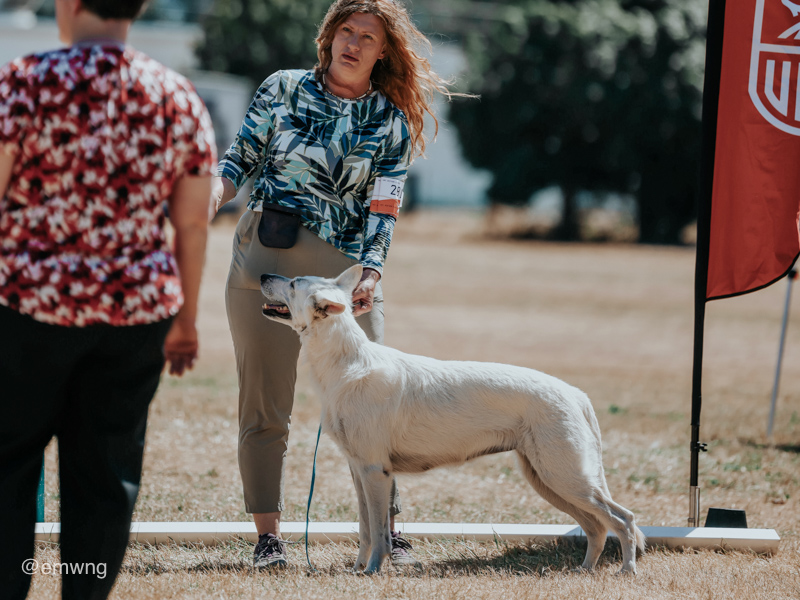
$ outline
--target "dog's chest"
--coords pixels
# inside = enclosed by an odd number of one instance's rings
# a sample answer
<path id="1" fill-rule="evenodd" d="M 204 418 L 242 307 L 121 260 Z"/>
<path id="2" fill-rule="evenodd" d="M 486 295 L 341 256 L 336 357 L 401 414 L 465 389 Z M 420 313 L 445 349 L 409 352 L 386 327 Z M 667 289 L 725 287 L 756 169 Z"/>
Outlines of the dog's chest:
<path id="1" fill-rule="evenodd" d="M 341 415 L 335 412 L 328 411 L 325 416 L 323 429 L 344 452 L 349 453 L 348 430 L 346 419 Z"/>

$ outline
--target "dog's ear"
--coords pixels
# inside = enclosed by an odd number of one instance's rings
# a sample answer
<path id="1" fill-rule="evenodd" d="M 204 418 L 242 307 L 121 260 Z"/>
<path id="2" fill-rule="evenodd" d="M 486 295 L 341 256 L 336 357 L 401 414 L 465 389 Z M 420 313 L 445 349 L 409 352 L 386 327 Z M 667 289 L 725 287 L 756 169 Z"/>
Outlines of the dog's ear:
<path id="1" fill-rule="evenodd" d="M 363 268 L 360 264 L 356 264 L 346 270 L 341 274 L 338 277 L 335 281 L 336 285 L 351 295 L 362 278 Z"/>
<path id="2" fill-rule="evenodd" d="M 314 315 L 320 318 L 325 318 L 332 315 L 342 314 L 347 308 L 344 304 L 328 298 L 321 294 L 314 294 L 308 300 L 313 303 Z"/>

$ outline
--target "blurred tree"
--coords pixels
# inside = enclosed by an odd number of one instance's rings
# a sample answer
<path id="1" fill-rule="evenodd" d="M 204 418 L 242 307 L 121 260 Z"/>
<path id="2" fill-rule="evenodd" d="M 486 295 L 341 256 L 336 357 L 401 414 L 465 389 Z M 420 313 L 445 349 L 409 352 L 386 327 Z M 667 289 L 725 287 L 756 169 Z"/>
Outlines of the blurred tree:
<path id="1" fill-rule="evenodd" d="M 210 11 L 214 0 L 149 0 L 139 20 L 148 21 L 196 22 Z M 21 5 L 35 12 L 39 17 L 55 17 L 55 0 L 0 0 L 0 11 L 5 7 L 4 2 L 13 4 L 17 6 Z"/>
<path id="2" fill-rule="evenodd" d="M 196 22 L 200 20 L 211 11 L 214 0 L 150 0 L 146 6 L 145 12 L 141 17 L 142 20 Z"/>
<path id="3" fill-rule="evenodd" d="M 579 234 L 574 198 L 578 190 L 607 191 L 636 194 L 639 210 L 640 241 L 646 243 L 678 243 L 681 229 L 694 218 L 694 197 L 698 170 L 706 3 L 693 0 L 511 0 L 477 3 L 462 0 L 438 7 L 450 13 L 446 21 L 465 32 L 461 37 L 469 62 L 467 77 L 473 76 L 471 90 L 481 94 L 481 101 L 454 102 L 449 118 L 457 127 L 465 156 L 474 166 L 490 170 L 495 175 L 489 193 L 492 203 L 525 204 L 533 192 L 552 185 L 560 185 L 565 201 L 562 223 L 553 234 L 557 239 L 577 239 Z"/>
<path id="4" fill-rule="evenodd" d="M 319 24 L 332 0 L 217 0 L 209 15 L 202 21 L 205 37 L 196 51 L 203 68 L 247 77 L 257 86 L 270 74 L 280 69 L 311 68 L 316 62 L 316 48 L 314 42 Z"/>

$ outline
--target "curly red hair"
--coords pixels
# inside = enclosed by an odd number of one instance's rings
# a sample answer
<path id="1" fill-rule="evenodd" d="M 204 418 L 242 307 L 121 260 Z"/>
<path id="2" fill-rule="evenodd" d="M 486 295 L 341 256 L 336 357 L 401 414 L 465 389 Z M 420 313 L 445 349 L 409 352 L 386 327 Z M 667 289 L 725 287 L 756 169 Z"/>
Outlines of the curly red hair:
<path id="1" fill-rule="evenodd" d="M 316 40 L 318 60 L 315 71 L 318 80 L 326 72 L 332 61 L 332 45 L 336 29 L 353 14 L 362 13 L 375 15 L 382 20 L 386 39 L 386 56 L 374 65 L 371 77 L 374 87 L 381 92 L 406 115 L 414 155 L 424 155 L 426 140 L 423 134 L 424 116 L 427 112 L 434 120 L 436 133 L 438 130 L 438 121 L 432 110 L 435 93 L 441 93 L 449 99 L 454 95 L 447 87 L 451 82 L 444 80 L 434 72 L 428 60 L 422 56 L 423 51 L 431 52 L 431 44 L 412 22 L 404 6 L 395 0 L 336 0 L 329 8 L 320 26 Z"/>

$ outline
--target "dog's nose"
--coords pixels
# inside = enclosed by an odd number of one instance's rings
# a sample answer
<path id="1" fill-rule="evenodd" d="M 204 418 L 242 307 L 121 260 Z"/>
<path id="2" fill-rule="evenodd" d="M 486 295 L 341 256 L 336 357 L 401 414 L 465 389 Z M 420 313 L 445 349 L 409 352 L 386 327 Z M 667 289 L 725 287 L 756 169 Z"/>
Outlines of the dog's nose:
<path id="1" fill-rule="evenodd" d="M 262 284 L 266 281 L 269 276 L 266 274 L 262 274 L 260 278 L 260 280 Z"/>

